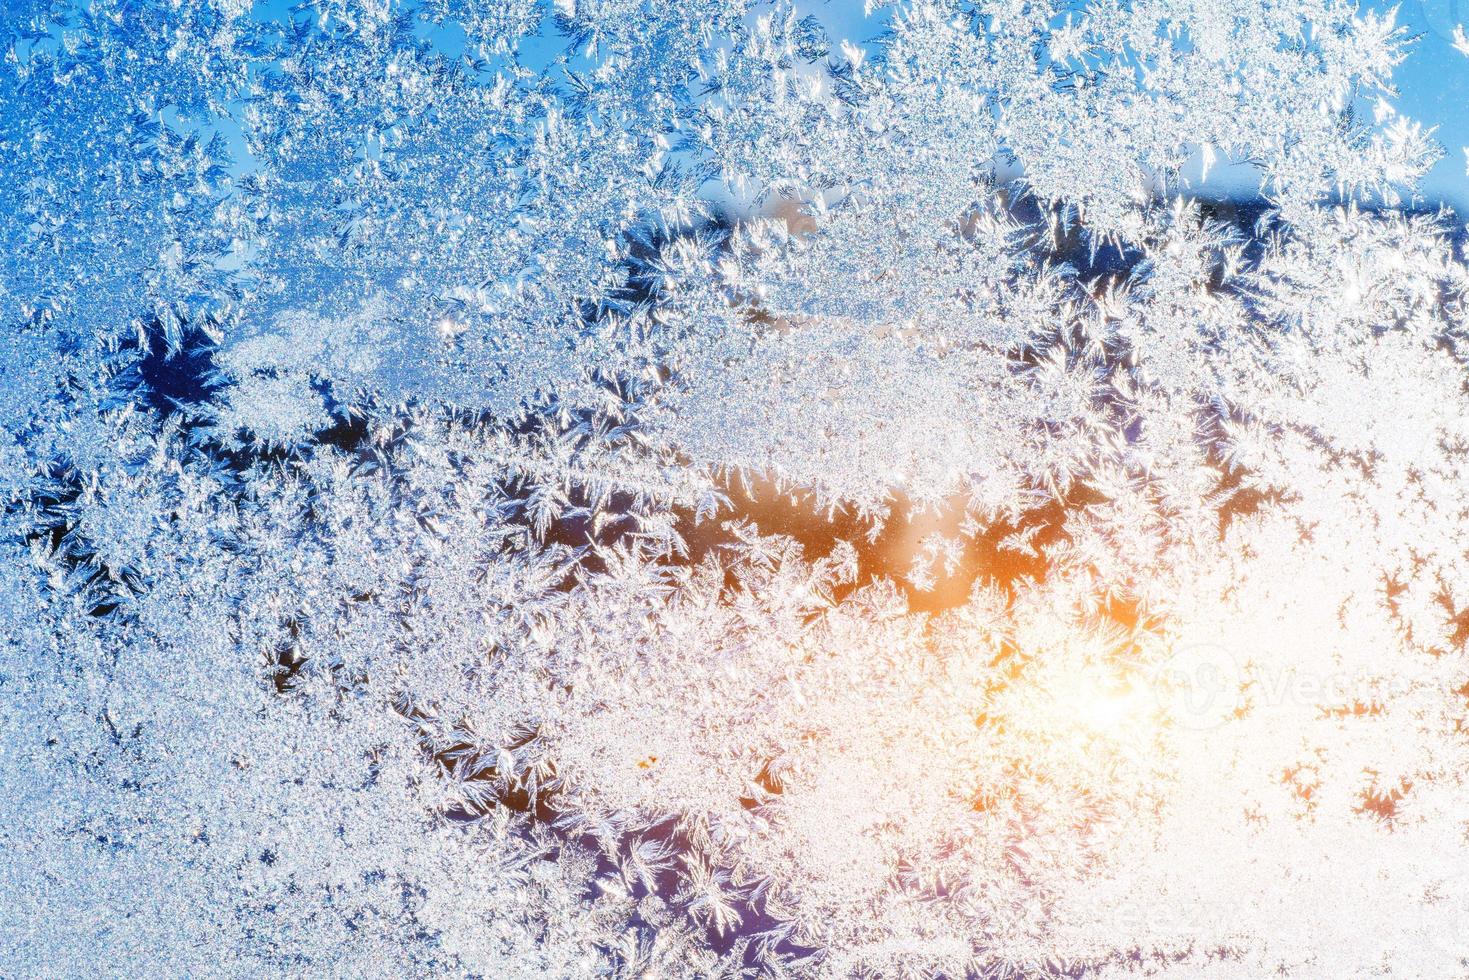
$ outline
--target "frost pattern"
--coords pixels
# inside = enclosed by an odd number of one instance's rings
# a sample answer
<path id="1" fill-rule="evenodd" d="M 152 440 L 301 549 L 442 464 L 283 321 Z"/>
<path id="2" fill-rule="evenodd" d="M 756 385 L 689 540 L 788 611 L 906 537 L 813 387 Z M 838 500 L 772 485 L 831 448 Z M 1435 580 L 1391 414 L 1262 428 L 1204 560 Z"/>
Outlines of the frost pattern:
<path id="1" fill-rule="evenodd" d="M 313 0 L 299 4 L 31 0 L 6 4 L 0 86 L 0 304 L 0 972 L 8 976 L 943 977 L 1464 976 L 1469 915 L 1469 502 L 1468 265 L 1452 216 L 1402 206 L 1440 149 L 1392 106 L 1391 75 L 1408 42 L 1395 20 L 1336 0 L 871 1 L 868 37 L 833 39 L 808 7 L 778 0 Z M 1258 168 L 1259 197 L 1234 208 L 1184 179 L 1191 161 Z"/>

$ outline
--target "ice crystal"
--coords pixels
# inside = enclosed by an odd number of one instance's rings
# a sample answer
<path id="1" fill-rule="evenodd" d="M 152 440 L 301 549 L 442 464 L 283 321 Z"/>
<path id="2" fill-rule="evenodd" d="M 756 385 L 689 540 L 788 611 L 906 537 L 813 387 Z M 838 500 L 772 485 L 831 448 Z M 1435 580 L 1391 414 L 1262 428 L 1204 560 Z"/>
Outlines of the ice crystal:
<path id="1" fill-rule="evenodd" d="M 1469 701 L 1469 270 L 1454 215 L 1405 206 L 1440 148 L 1393 104 L 1392 71 L 1410 51 L 1395 16 L 1332 0 L 870 1 L 863 33 L 829 37 L 822 7 L 785 0 L 309 0 L 303 3 L 26 0 L 0 13 L 0 243 L 0 972 L 7 976 L 944 977 L 1462 977 L 1469 966 Z M 1243 201 L 1211 198 L 1208 172 L 1253 166 L 1259 191 Z"/>

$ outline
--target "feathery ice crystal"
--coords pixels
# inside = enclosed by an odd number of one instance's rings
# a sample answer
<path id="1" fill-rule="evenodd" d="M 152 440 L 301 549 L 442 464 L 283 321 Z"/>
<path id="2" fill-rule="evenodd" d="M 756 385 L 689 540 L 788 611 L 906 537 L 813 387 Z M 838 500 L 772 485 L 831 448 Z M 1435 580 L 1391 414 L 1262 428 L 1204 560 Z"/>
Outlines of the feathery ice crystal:
<path id="1" fill-rule="evenodd" d="M 7 976 L 948 977 L 1469 976 L 1469 265 L 1454 217 L 1404 207 L 1440 148 L 1392 105 L 1391 72 L 1409 50 L 1395 19 L 1339 0 L 869 0 L 866 36 L 839 40 L 795 0 L 9 0 L 0 16 L 0 242 L 0 973 Z M 1258 200 L 1238 207 L 1195 198 L 1209 169 L 1248 161 L 1260 173 Z"/>

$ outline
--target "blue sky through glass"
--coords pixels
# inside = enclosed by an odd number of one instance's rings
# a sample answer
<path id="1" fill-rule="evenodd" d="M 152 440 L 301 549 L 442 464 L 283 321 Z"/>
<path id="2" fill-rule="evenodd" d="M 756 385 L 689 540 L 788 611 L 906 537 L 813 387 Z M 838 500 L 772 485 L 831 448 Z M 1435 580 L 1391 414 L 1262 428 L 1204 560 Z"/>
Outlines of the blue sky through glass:
<path id="1" fill-rule="evenodd" d="M 1360 3 L 1361 10 L 1385 13 L 1397 7 L 1397 21 L 1415 37 L 1405 62 L 1396 69 L 1394 79 L 1399 95 L 1396 105 L 1400 113 L 1436 130 L 1434 135 L 1444 148 L 1444 156 L 1424 180 L 1416 205 L 1429 208 L 1445 203 L 1462 215 L 1469 216 L 1469 189 L 1464 148 L 1469 145 L 1469 59 L 1452 46 L 1455 25 L 1469 25 L 1469 0 L 1411 0 L 1398 4 L 1375 0 Z M 867 17 L 862 0 L 817 0 L 808 6 L 823 22 L 834 39 L 848 39 L 860 45 L 870 44 L 883 30 L 885 10 Z M 1250 166 L 1219 161 L 1206 182 L 1200 182 L 1196 158 L 1194 170 L 1187 175 L 1196 194 L 1211 197 L 1251 197 L 1258 188 L 1258 173 Z M 521 56 L 534 68 L 541 57 L 547 64 L 561 53 L 563 42 L 548 25 L 540 37 L 521 45 Z M 457 54 L 463 45 L 463 34 L 454 29 L 438 31 L 434 41 L 450 54 Z M 268 0 L 257 8 L 261 16 L 280 17 L 293 5 L 287 0 Z M 240 169 L 248 168 L 237 133 L 228 133 L 241 157 Z"/>
<path id="2" fill-rule="evenodd" d="M 1469 30 L 1469 0 L 1405 0 L 1401 3 L 1372 0 L 1360 2 L 1360 10 L 1387 13 L 1397 8 L 1397 22 L 1415 38 L 1404 63 L 1392 75 L 1398 91 L 1397 111 L 1428 126 L 1437 126 L 1434 136 L 1444 147 L 1444 156 L 1424 181 L 1418 205 L 1430 208 L 1444 203 L 1469 217 L 1469 176 L 1465 176 L 1465 147 L 1469 147 L 1469 58 L 1453 48 L 1454 26 L 1463 25 Z M 869 41 L 878 27 L 863 17 L 861 0 L 830 0 L 814 9 L 835 36 Z M 1206 195 L 1250 195 L 1256 190 L 1257 176 L 1252 167 L 1220 164 L 1209 176 L 1208 184 L 1196 186 L 1196 191 Z"/>
<path id="3" fill-rule="evenodd" d="M 1370 0 L 1360 3 L 1360 10 L 1386 13 L 1397 7 L 1397 22 L 1415 37 L 1406 61 L 1394 72 L 1394 81 L 1400 96 L 1396 104 L 1400 113 L 1436 129 L 1435 136 L 1444 147 L 1444 156 L 1425 179 L 1418 204 L 1428 208 L 1444 202 L 1469 217 L 1469 184 L 1463 147 L 1469 146 L 1469 59 L 1452 46 L 1455 25 L 1469 26 L 1469 0 L 1409 0 L 1399 3 Z M 860 41 L 870 40 L 880 27 L 864 17 L 862 0 L 830 0 L 819 5 L 816 11 L 834 36 Z M 1219 163 L 1205 184 L 1194 183 L 1195 191 L 1206 196 L 1252 195 L 1257 186 L 1258 173 L 1246 166 Z"/>
<path id="4" fill-rule="evenodd" d="M 1455 25 L 1469 25 L 1469 0 L 1411 0 L 1399 6 L 1398 21 L 1418 37 L 1406 60 L 1393 75 L 1400 94 L 1398 111 L 1436 128 L 1436 139 L 1445 146 L 1445 156 L 1424 181 L 1422 196 L 1426 204 L 1448 203 L 1462 214 L 1469 214 L 1469 187 L 1463 147 L 1469 146 L 1469 59 L 1452 47 Z M 1391 10 L 1391 4 L 1377 2 L 1363 5 L 1367 9 Z"/>

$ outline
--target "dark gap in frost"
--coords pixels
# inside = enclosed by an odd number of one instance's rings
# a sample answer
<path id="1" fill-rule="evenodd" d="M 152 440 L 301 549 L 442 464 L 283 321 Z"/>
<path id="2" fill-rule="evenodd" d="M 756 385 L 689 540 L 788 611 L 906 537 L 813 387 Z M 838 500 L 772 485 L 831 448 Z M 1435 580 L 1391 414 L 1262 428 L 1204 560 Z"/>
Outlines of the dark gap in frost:
<path id="1" fill-rule="evenodd" d="M 203 405 L 221 386 L 212 378 L 214 345 L 200 331 L 187 331 L 179 350 L 174 352 L 169 351 L 162 323 L 155 319 L 141 332 L 146 344 L 139 348 L 138 372 L 146 393 L 146 404 L 162 415 L 172 414 L 181 406 Z"/>

